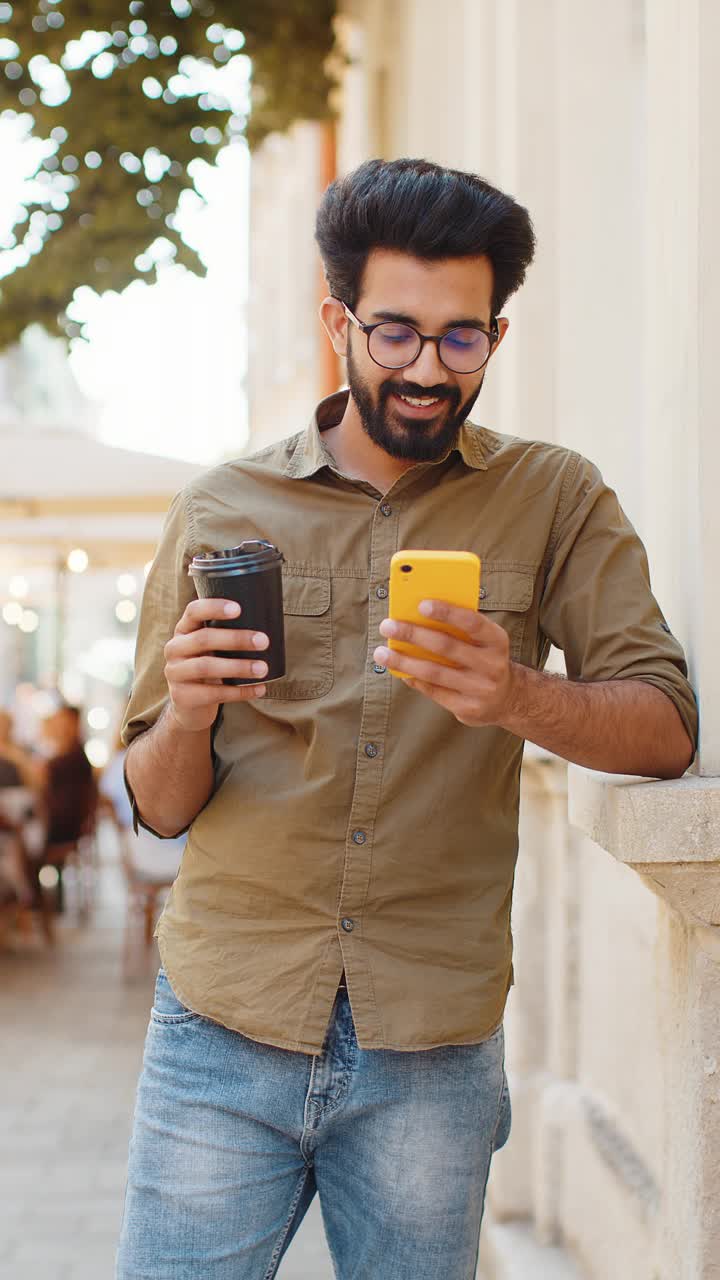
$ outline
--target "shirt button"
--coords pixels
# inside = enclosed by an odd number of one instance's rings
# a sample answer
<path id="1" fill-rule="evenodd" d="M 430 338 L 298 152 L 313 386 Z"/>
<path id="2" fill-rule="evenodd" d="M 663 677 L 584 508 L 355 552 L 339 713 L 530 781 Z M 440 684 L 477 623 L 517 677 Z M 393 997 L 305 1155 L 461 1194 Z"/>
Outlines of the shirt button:
<path id="1" fill-rule="evenodd" d="M 479 598 L 482 600 L 486 598 L 487 592 L 485 587 L 481 586 L 479 594 Z"/>
<path id="2" fill-rule="evenodd" d="M 352 932 L 354 928 L 354 921 L 349 918 L 343 918 L 341 922 L 343 930 L 347 932 Z"/>
<path id="3" fill-rule="evenodd" d="M 352 839 L 356 844 L 361 845 L 365 843 L 367 839 L 366 831 L 361 830 L 357 830 L 353 832 Z"/>
<path id="4" fill-rule="evenodd" d="M 367 743 L 364 748 L 366 756 L 372 759 L 373 758 L 377 757 L 379 749 L 376 744 L 372 743 Z"/>
<path id="5" fill-rule="evenodd" d="M 383 503 L 380 507 L 381 514 L 386 517 L 389 517 L 392 513 L 392 509 L 391 505 L 387 503 Z"/>
<path id="6" fill-rule="evenodd" d="M 388 596 L 388 589 L 384 586 L 378 586 L 376 589 L 376 594 L 377 598 L 382 599 L 386 599 Z"/>
<path id="7" fill-rule="evenodd" d="M 387 668 L 376 663 L 373 666 L 373 671 L 378 674 L 382 674 L 386 672 Z"/>

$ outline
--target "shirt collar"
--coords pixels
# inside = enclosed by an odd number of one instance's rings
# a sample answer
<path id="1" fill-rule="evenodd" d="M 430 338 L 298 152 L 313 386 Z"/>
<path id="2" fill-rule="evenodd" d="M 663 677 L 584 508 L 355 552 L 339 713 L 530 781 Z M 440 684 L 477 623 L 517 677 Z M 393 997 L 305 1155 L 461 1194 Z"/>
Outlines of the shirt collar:
<path id="1" fill-rule="evenodd" d="M 301 435 L 286 468 L 286 474 L 292 478 L 306 478 L 315 474 L 325 466 L 334 466 L 334 461 L 322 438 L 323 431 L 339 422 L 345 411 L 350 391 L 343 389 L 322 400 L 317 407 L 305 433 Z M 487 466 L 482 440 L 482 429 L 466 420 L 462 425 L 455 449 L 459 452 L 465 464 L 473 469 L 486 470 Z"/>

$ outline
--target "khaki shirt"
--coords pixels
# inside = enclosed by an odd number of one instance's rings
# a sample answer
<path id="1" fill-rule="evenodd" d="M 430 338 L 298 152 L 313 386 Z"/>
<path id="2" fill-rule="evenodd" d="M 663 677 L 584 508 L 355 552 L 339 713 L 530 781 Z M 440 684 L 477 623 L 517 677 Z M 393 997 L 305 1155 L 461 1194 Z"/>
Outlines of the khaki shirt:
<path id="1" fill-rule="evenodd" d="M 308 429 L 249 458 L 220 465 L 191 482 L 174 500 L 145 589 L 138 640 L 135 681 L 123 731 L 127 744 L 157 721 L 167 700 L 163 648 L 195 590 L 187 568 L 194 553 L 233 546 L 246 539 L 267 538 L 284 552 L 287 676 L 267 686 L 267 697 L 222 708 L 213 731 L 215 788 L 191 825 L 182 865 L 157 929 L 161 955 L 172 986 L 188 1007 L 253 1039 L 294 1051 L 320 1052 L 343 966 L 360 1047 L 410 1050 L 483 1041 L 499 1025 L 513 976 L 510 915 L 517 840 L 521 739 L 497 727 L 463 727 L 452 715 L 373 663 L 379 622 L 386 616 L 390 557 L 399 548 L 471 549 L 483 559 L 480 609 L 508 632 L 513 660 L 542 669 L 552 643 L 564 651 L 568 676 L 574 680 L 643 679 L 668 694 L 694 742 L 698 715 L 682 652 L 651 593 L 645 549 L 594 464 L 564 447 L 500 435 L 466 422 L 456 448 L 439 462 L 415 465 L 384 494 L 339 472 L 320 434 L 343 416 L 347 391 L 323 401 Z"/>

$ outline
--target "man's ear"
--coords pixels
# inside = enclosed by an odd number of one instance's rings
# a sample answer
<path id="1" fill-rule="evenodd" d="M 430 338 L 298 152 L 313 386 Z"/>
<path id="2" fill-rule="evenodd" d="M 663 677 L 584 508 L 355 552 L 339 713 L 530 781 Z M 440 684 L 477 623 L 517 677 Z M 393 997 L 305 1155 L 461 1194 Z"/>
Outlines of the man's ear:
<path id="1" fill-rule="evenodd" d="M 347 353 L 347 334 L 349 322 L 344 312 L 342 304 L 339 300 L 331 296 L 326 296 L 321 303 L 319 310 L 319 317 L 329 337 L 335 352 L 338 356 L 345 357 Z"/>
<path id="2" fill-rule="evenodd" d="M 503 340 L 510 326 L 510 321 L 505 317 L 497 317 L 496 321 L 498 329 L 498 339 L 493 345 L 492 354 L 494 355 L 499 346 Z"/>

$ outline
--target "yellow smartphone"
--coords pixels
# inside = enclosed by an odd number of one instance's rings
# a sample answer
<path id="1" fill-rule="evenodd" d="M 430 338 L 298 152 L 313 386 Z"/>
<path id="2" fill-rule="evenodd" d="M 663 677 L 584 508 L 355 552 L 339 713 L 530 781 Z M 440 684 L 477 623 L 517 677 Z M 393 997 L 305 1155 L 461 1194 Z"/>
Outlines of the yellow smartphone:
<path id="1" fill-rule="evenodd" d="M 418 606 L 422 600 L 435 599 L 475 611 L 479 608 L 481 561 L 475 553 L 459 551 L 418 550 L 401 550 L 392 556 L 390 568 L 389 603 L 389 618 L 418 624 L 430 629 L 443 631 L 461 639 L 467 639 L 466 634 L 457 628 L 419 613 Z M 454 666 L 452 662 L 413 644 L 391 638 L 387 642 L 389 649 L 422 659 L 429 659 L 445 666 Z M 408 678 L 406 674 L 388 667 L 390 673 L 401 678 Z"/>

